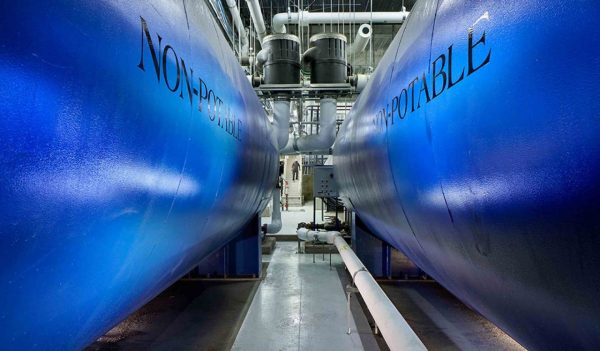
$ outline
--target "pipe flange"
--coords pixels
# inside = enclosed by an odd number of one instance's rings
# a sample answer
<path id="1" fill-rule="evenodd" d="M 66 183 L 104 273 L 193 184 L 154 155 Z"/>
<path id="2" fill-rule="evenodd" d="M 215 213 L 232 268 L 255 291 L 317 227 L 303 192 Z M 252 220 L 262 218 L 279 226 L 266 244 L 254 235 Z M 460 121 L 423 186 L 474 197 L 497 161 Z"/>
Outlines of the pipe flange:
<path id="1" fill-rule="evenodd" d="M 296 42 L 300 45 L 300 39 L 296 36 L 291 34 L 281 33 L 277 33 L 269 35 L 268 35 L 264 37 L 262 42 L 263 44 L 269 41 L 276 40 L 288 40 Z"/>
<path id="2" fill-rule="evenodd" d="M 320 33 L 314 35 L 310 37 L 310 43 L 323 39 L 338 39 L 347 42 L 347 39 L 345 35 L 338 33 Z"/>

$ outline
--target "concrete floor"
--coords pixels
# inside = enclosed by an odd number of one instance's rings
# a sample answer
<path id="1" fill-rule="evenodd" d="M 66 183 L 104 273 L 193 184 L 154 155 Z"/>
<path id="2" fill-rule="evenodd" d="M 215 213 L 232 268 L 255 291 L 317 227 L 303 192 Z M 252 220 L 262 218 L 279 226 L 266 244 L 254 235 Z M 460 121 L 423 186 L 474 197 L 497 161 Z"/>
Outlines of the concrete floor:
<path id="1" fill-rule="evenodd" d="M 296 254 L 297 246 L 296 242 L 278 242 L 274 255 L 270 259 L 269 268 L 266 276 L 258 290 L 233 346 L 232 350 L 326 350 L 330 351 L 343 350 L 376 350 L 378 347 L 364 316 L 357 323 L 353 315 L 348 316 L 343 280 L 339 273 L 344 268 L 339 255 L 332 255 L 332 267 L 329 266 L 329 256 L 325 255 L 325 262 L 319 254 L 313 264 L 313 255 L 300 255 Z M 352 332 L 349 336 L 346 332 L 349 324 Z"/>
<path id="2" fill-rule="evenodd" d="M 226 281 L 180 280 L 86 348 L 85 351 L 111 351 L 122 350 L 126 351 L 199 350 L 228 350 L 232 345 L 260 281 Z"/>
<path id="3" fill-rule="evenodd" d="M 312 254 L 296 254 L 297 242 L 278 242 L 273 255 L 263 256 L 263 281 L 219 281 L 183 280 L 176 283 L 87 348 L 87 351 L 130 350 L 250 350 L 328 350 L 388 350 L 383 337 L 372 334 L 373 320 L 359 297 L 352 297 L 351 313 L 348 317 L 344 287 L 349 283 L 349 277 L 338 254 L 332 255 L 332 267 L 329 266 L 329 256 L 316 255 L 314 264 Z M 385 281 L 381 283 L 383 289 L 427 347 L 432 350 L 524 350 L 521 346 L 487 320 L 468 308 L 437 283 L 430 281 Z M 345 333 L 349 324 L 352 331 L 351 336 Z"/>

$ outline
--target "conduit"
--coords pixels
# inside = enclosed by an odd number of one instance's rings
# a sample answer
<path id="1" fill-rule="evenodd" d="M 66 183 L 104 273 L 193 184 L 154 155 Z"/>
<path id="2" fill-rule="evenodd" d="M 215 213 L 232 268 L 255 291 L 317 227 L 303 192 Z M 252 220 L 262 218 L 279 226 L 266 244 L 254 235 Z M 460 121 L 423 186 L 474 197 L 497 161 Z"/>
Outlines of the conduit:
<path id="1" fill-rule="evenodd" d="M 345 23 L 401 23 L 409 16 L 409 11 L 389 12 L 344 12 L 340 13 L 314 12 L 303 11 L 291 13 L 280 13 L 275 15 L 272 20 L 272 25 L 274 33 L 286 33 L 286 25 L 291 24 L 297 24 L 304 26 L 311 24 L 326 24 L 342 22 Z"/>
<path id="2" fill-rule="evenodd" d="M 241 47 L 242 52 L 240 57 L 248 57 L 249 44 L 245 29 L 240 14 L 240 12 L 237 6 L 236 0 L 226 0 L 227 5 L 231 14 L 234 24 L 237 29 L 239 38 L 240 38 L 242 49 Z"/>
<path id="3" fill-rule="evenodd" d="M 259 0 L 246 0 L 255 29 L 258 38 L 261 45 L 264 38 L 267 34 L 266 28 Z"/>
<path id="4" fill-rule="evenodd" d="M 406 351 L 419 350 L 427 350 L 427 349 L 377 283 L 350 247 L 342 237 L 339 232 L 325 232 L 311 231 L 305 228 L 297 229 L 298 238 L 302 240 L 311 240 L 316 238 L 320 241 L 335 245 L 341 256 L 343 261 L 347 268 L 366 305 L 374 319 L 384 338 L 391 351 L 401 350 Z"/>
<path id="5" fill-rule="evenodd" d="M 319 126 L 319 133 L 302 137 L 292 136 L 288 139 L 287 145 L 281 150 L 281 154 L 287 155 L 292 154 L 316 152 L 328 152 L 335 140 L 336 132 L 336 126 L 337 100 L 333 98 L 322 98 L 320 101 Z"/>
<path id="6" fill-rule="evenodd" d="M 357 54 L 365 50 L 371 38 L 372 34 L 372 27 L 368 24 L 365 23 L 360 26 L 357 32 L 354 42 L 348 47 L 347 51 L 347 55 Z"/>

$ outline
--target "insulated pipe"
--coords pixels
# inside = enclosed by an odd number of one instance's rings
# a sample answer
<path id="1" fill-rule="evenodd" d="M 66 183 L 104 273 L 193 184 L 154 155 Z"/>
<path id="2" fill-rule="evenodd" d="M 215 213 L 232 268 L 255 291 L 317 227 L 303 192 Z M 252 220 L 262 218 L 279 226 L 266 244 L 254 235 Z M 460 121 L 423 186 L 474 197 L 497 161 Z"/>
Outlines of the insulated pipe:
<path id="1" fill-rule="evenodd" d="M 273 204 L 273 209 L 272 216 L 270 224 L 264 224 L 265 230 L 266 233 L 271 234 L 277 233 L 281 230 L 282 226 L 281 214 L 280 193 L 281 189 L 279 187 L 275 187 L 272 194 Z"/>
<path id="2" fill-rule="evenodd" d="M 302 68 L 306 71 L 310 71 L 311 69 L 310 65 L 312 61 L 316 59 L 316 55 L 317 55 L 319 51 L 319 47 L 312 47 L 308 49 L 302 54 L 301 62 L 302 66 Z"/>
<path id="3" fill-rule="evenodd" d="M 328 232 L 311 231 L 305 228 L 297 229 L 298 238 L 302 240 L 309 240 L 316 238 L 320 241 L 335 245 L 341 256 L 353 280 L 383 336 L 390 350 L 427 350 L 423 343 L 414 332 L 372 276 L 367 270 L 348 244 L 342 237 L 339 232 L 332 231 Z"/>
<path id="4" fill-rule="evenodd" d="M 267 34 L 266 28 L 259 0 L 246 0 L 255 29 L 257 35 L 261 45 L 264 38 Z"/>
<path id="5" fill-rule="evenodd" d="M 313 12 L 303 11 L 302 12 L 286 13 L 280 13 L 275 15 L 272 20 L 272 26 L 275 33 L 286 33 L 286 24 L 298 24 L 302 26 L 310 24 L 327 24 L 340 22 L 349 23 L 364 23 L 368 22 L 375 23 L 401 23 L 409 16 L 409 11 L 389 12 L 360 12 L 354 13 L 350 12 L 336 13 Z"/>
<path id="6" fill-rule="evenodd" d="M 354 42 L 348 47 L 347 51 L 347 55 L 357 54 L 365 50 L 372 36 L 372 28 L 369 24 L 365 23 L 360 26 L 357 32 Z"/>
<path id="7" fill-rule="evenodd" d="M 241 18 L 239 9 L 238 9 L 236 0 L 226 0 L 227 5 L 231 14 L 233 21 L 238 31 L 238 35 L 241 41 L 242 49 L 242 56 L 247 56 L 248 54 L 249 45 L 248 40 L 242 19 Z"/>
<path id="8" fill-rule="evenodd" d="M 319 132 L 320 133 L 301 137 L 294 136 L 289 139 L 286 146 L 281 150 L 281 154 L 287 155 L 291 154 L 315 152 L 328 151 L 335 141 L 336 131 L 335 129 L 336 125 L 337 101 L 333 98 L 321 98 L 320 103 Z"/>
<path id="9" fill-rule="evenodd" d="M 268 61 L 269 56 L 271 53 L 270 49 L 263 49 L 258 52 L 258 53 L 256 57 L 256 62 L 255 66 L 258 72 L 262 74 L 264 64 Z"/>
<path id="10" fill-rule="evenodd" d="M 275 100 L 273 107 L 273 132 L 276 133 L 276 137 L 278 145 L 278 150 L 282 149 L 287 145 L 289 137 L 290 104 L 290 100 Z"/>

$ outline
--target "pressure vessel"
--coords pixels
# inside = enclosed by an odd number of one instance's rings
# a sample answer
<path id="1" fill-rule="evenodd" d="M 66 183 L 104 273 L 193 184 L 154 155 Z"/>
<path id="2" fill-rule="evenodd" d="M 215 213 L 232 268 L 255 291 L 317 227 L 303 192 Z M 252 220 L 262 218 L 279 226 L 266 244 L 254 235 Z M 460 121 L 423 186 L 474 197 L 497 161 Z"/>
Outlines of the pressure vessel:
<path id="1" fill-rule="evenodd" d="M 80 350 L 192 269 L 200 260 L 235 237 L 237 232 L 265 207 L 277 175 L 278 153 L 269 133 L 267 117 L 205 1 L 158 0 L 134 1 L 99 0 L 91 1 L 62 0 L 42 1 L 25 0 L 0 2 L 0 343 L 2 350 Z"/>
<path id="2" fill-rule="evenodd" d="M 530 350 L 596 349 L 600 343 L 600 218 L 598 214 L 600 194 L 600 60 L 600 2 L 590 0 L 571 3 L 556 1 L 511 1 L 421 0 L 416 3 L 340 130 L 334 152 L 336 178 L 345 200 L 377 236 L 399 249 L 437 281 Z"/>

